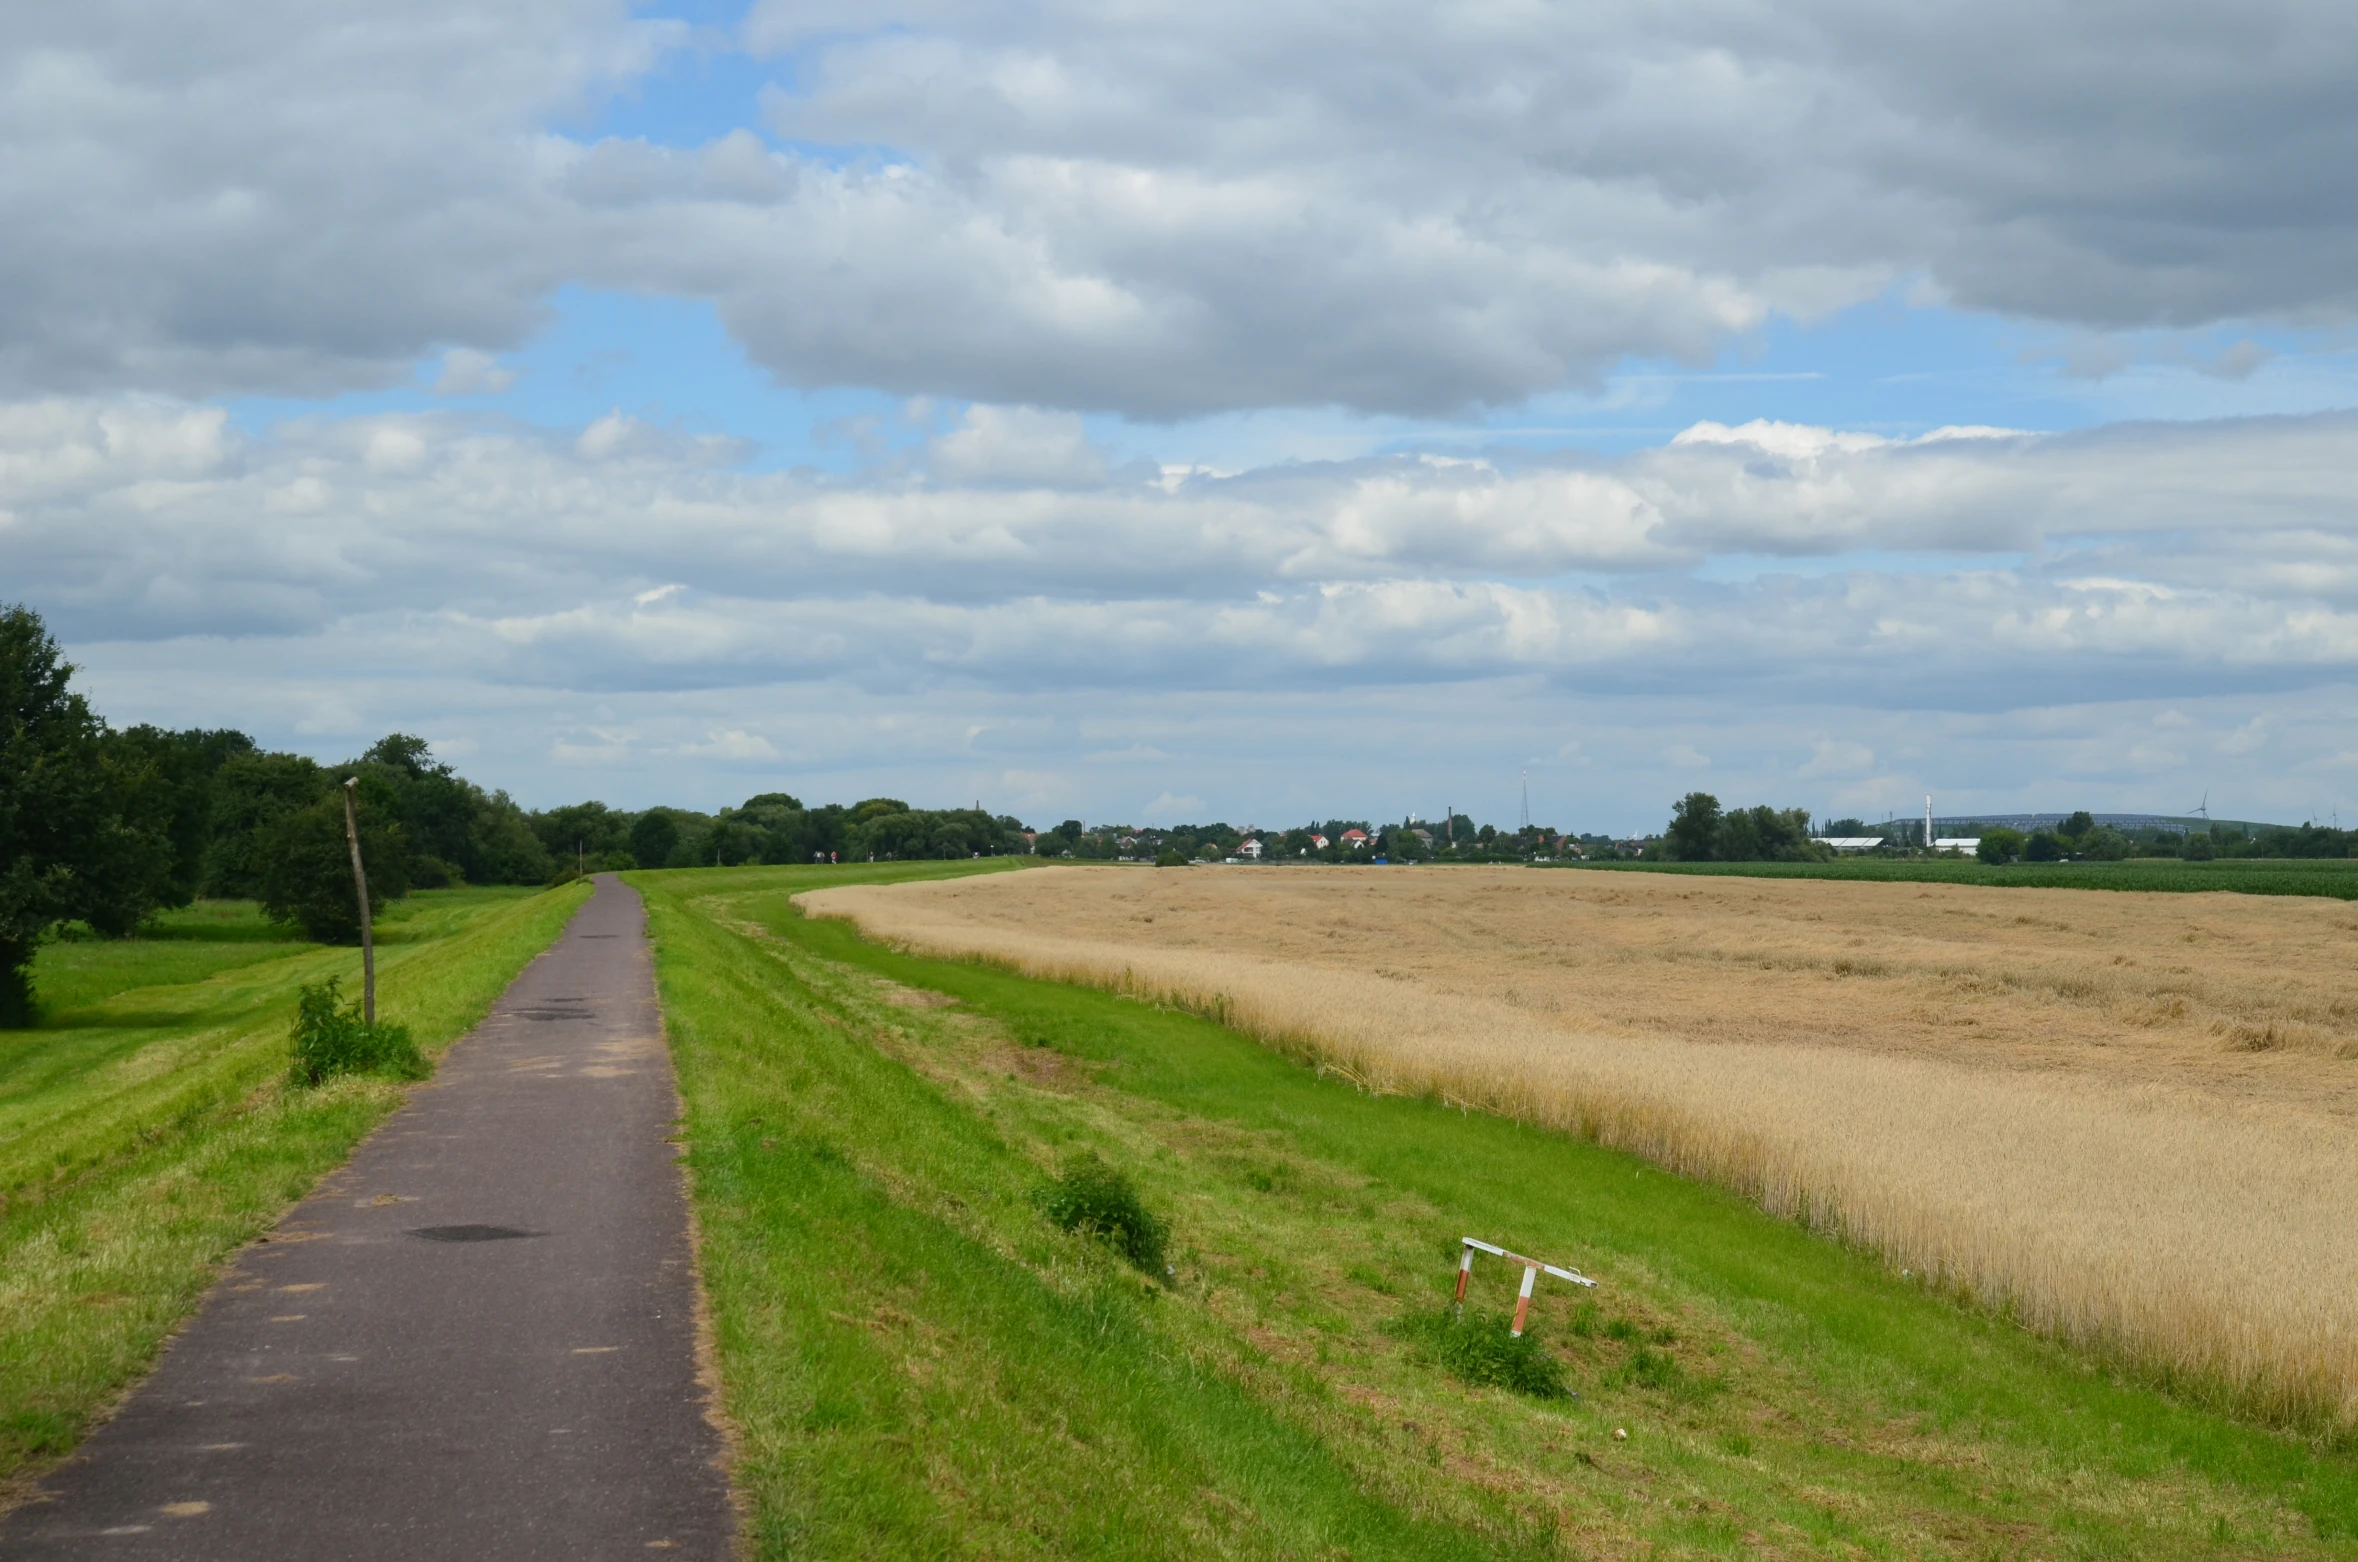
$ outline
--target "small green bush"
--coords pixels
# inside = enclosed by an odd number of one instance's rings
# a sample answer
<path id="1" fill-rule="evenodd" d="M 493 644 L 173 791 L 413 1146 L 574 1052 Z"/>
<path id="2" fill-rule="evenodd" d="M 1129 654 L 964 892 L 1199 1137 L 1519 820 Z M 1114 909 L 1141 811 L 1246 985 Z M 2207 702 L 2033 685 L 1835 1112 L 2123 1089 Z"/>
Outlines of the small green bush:
<path id="1" fill-rule="evenodd" d="M 1107 1243 L 1137 1267 L 1158 1277 L 1166 1273 L 1164 1250 L 1168 1235 L 1168 1224 L 1145 1208 L 1128 1179 L 1092 1152 L 1082 1152 L 1068 1159 L 1060 1176 L 1036 1191 L 1034 1198 L 1045 1217 L 1065 1231 L 1082 1233 Z"/>
<path id="2" fill-rule="evenodd" d="M 1564 1365 L 1532 1331 L 1513 1336 L 1509 1315 L 1469 1308 L 1461 1319 L 1447 1304 L 1439 1309 L 1407 1313 L 1388 1327 L 1461 1380 L 1476 1386 L 1500 1386 L 1541 1399 L 1569 1398 Z"/>
<path id="3" fill-rule="evenodd" d="M 1186 854 L 1174 848 L 1166 848 L 1156 856 L 1154 866 L 1161 868 L 1182 867 L 1187 866 L 1189 861 Z"/>
<path id="4" fill-rule="evenodd" d="M 362 1017 L 358 1003 L 338 1006 L 339 979 L 332 978 L 322 984 L 302 986 L 291 1037 L 293 1057 L 289 1080 L 298 1085 L 313 1086 L 332 1076 L 349 1073 L 377 1073 L 403 1079 L 422 1079 L 429 1069 L 406 1026 L 387 1023 L 370 1025 Z"/>

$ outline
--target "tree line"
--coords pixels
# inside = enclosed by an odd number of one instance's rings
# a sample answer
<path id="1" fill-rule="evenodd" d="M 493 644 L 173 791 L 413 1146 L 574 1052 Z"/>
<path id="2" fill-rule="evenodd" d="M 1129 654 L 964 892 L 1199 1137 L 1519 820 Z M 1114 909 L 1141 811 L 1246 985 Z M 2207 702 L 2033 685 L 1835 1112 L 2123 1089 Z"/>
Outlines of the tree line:
<path id="1" fill-rule="evenodd" d="M 1031 850 L 1021 820 L 976 809 L 919 810 L 895 798 L 872 798 L 857 803 L 810 806 L 786 793 L 764 793 L 713 814 L 662 806 L 632 812 L 589 801 L 533 813 L 528 818 L 566 872 L 879 860 L 932 860 L 1018 854 Z"/>
<path id="2" fill-rule="evenodd" d="M 1814 840 L 1809 810 L 1801 808 L 1778 809 L 1763 805 L 1724 811 L 1717 796 L 1696 790 L 1674 804 L 1670 821 L 1662 836 L 1647 847 L 1646 856 L 1662 860 L 1701 862 L 1818 861 L 1832 859 L 1834 850 Z"/>
<path id="3" fill-rule="evenodd" d="M 73 924 L 102 937 L 127 937 L 158 912 L 210 898 L 257 900 L 269 918 L 322 942 L 358 942 L 360 922 L 347 845 L 343 792 L 349 779 L 373 914 L 417 888 L 558 883 L 578 872 L 625 868 L 993 855 L 1029 849 L 1019 820 L 972 810 L 920 811 L 889 797 L 810 809 L 788 794 L 764 794 L 713 815 L 663 807 L 628 813 L 593 802 L 534 812 L 459 775 L 415 735 L 392 733 L 341 764 L 266 749 L 234 729 L 111 728 L 70 685 L 73 670 L 35 612 L 0 605 L 0 1025 L 28 1024 L 34 1010 L 29 968 L 42 937 Z"/>
<path id="4" fill-rule="evenodd" d="M 72 670 L 36 613 L 0 606 L 0 1024 L 24 1024 L 33 1012 L 29 965 L 43 936 L 74 923 L 104 937 L 128 936 L 156 913 L 204 898 L 254 899 L 271 919 L 324 942 L 357 942 L 360 918 L 350 875 L 342 793 L 350 780 L 373 912 L 419 888 L 560 882 L 578 873 L 630 869 L 1032 855 L 1180 863 L 1245 855 L 1247 833 L 1220 822 L 1147 829 L 1066 822 L 1033 834 L 1017 818 L 976 809 L 920 810 L 892 797 L 810 807 L 789 793 L 763 793 L 712 814 L 665 806 L 630 812 L 592 801 L 531 812 L 436 761 L 424 739 L 395 732 L 339 765 L 266 749 L 234 729 L 111 728 L 70 686 Z M 1607 836 L 1569 836 L 1541 826 L 1502 830 L 1454 813 L 1440 822 L 1337 820 L 1251 835 L 1268 861 L 1510 862 L 1579 857 L 1616 846 Z M 2325 827 L 2122 831 L 2098 825 L 2084 810 L 2045 831 L 1982 830 L 1980 858 L 1991 863 L 2127 857 L 2350 857 L 2358 834 Z M 1807 809 L 1724 808 L 1714 795 L 1696 791 L 1677 801 L 1665 832 L 1644 845 L 1643 856 L 1674 861 L 1813 861 L 1833 855 L 1812 834 L 1908 837 L 1845 818 L 1813 832 Z"/>
<path id="5" fill-rule="evenodd" d="M 2126 829 L 2098 823 L 2089 811 L 2079 810 L 2051 825 L 2026 832 L 1997 824 L 1977 828 L 1958 820 L 1951 827 L 1978 840 L 1978 860 L 1990 864 L 2123 860 L 2142 856 L 2198 861 L 2233 858 L 2346 858 L 2358 853 L 2358 832 L 2314 824 L 2250 827 L 2222 822 L 2186 827 L 2147 825 Z M 1921 820 L 1903 820 L 1872 826 L 1854 817 L 1823 821 L 1813 829 L 1807 809 L 1774 809 L 1764 806 L 1724 811 L 1714 795 L 1695 791 L 1675 803 L 1666 831 L 1647 847 L 1646 855 L 1661 861 L 1822 861 L 1836 854 L 1812 837 L 1879 838 L 1886 847 L 1919 851 L 1926 847 Z"/>

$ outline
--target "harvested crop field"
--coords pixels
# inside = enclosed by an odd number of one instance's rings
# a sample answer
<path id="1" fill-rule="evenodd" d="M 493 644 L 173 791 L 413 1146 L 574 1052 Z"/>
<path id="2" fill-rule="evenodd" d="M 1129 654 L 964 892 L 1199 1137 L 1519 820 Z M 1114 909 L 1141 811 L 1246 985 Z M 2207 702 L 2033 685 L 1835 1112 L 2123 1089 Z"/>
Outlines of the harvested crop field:
<path id="1" fill-rule="evenodd" d="M 1581 1132 L 1725 1183 L 2060 1335 L 2121 1355 L 2293 1425 L 2358 1422 L 2358 1203 L 2358 912 L 2336 901 L 1471 869 L 1101 869 L 822 890 L 800 897 L 811 913 L 852 917 L 874 937 L 1197 1007 L 1378 1089 L 1426 1093 Z"/>

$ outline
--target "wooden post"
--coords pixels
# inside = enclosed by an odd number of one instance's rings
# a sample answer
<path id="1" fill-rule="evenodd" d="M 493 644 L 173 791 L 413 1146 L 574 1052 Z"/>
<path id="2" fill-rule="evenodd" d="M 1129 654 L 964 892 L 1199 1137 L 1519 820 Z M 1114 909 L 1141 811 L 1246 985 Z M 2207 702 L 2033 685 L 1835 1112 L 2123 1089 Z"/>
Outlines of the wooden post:
<path id="1" fill-rule="evenodd" d="M 355 795 L 357 777 L 351 777 L 343 784 L 348 843 L 357 895 L 364 969 L 363 1013 L 365 1023 L 373 1026 L 375 1021 L 372 917 L 362 853 L 357 833 Z"/>

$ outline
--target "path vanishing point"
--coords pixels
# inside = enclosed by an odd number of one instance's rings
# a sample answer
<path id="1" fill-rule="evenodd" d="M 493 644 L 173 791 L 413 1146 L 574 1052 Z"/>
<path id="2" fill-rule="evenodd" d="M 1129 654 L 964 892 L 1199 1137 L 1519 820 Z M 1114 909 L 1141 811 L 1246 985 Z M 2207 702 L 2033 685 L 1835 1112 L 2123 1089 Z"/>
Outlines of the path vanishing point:
<path id="1" fill-rule="evenodd" d="M 0 1557 L 340 1562 L 344 1559 L 726 1558 L 734 1529 L 721 1448 L 697 1369 L 696 1302 L 685 1195 L 669 1138 L 677 1107 L 637 894 L 607 875 L 558 942 L 524 971 L 480 1026 L 449 1050 L 436 1076 L 272 1232 L 239 1254 L 150 1378 L 0 1529 Z"/>

